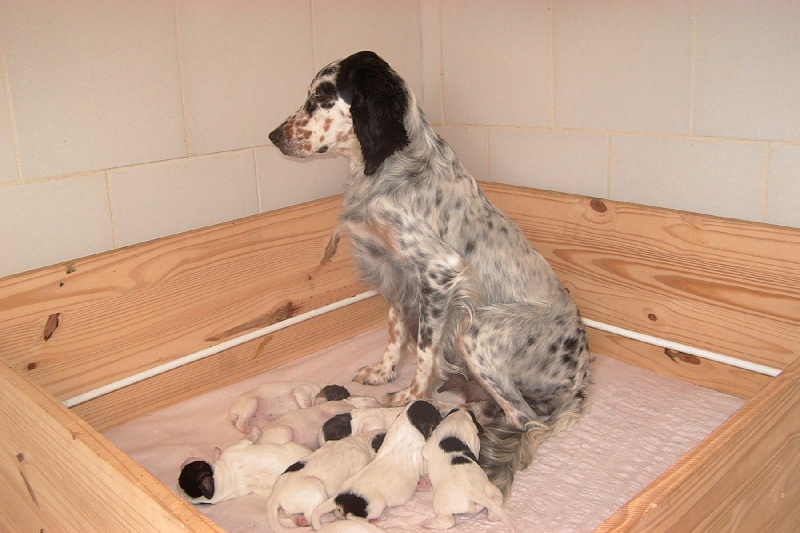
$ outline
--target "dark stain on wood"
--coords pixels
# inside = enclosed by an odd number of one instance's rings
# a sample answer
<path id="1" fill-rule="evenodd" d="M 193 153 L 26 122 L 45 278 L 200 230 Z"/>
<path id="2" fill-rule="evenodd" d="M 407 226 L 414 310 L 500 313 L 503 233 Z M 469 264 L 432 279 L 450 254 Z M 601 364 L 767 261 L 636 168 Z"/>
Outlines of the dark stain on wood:
<path id="1" fill-rule="evenodd" d="M 28 480 L 26 475 L 23 469 L 25 465 L 25 457 L 24 453 L 20 452 L 16 456 L 18 460 L 21 464 L 19 468 L 19 472 L 22 478 L 31 499 L 36 506 L 39 507 L 39 503 L 33 488 Z"/>
<path id="2" fill-rule="evenodd" d="M 673 362 L 680 363 L 684 363 L 694 365 L 700 365 L 702 361 L 698 357 L 682 352 L 673 349 L 665 348 L 664 352 L 666 356 L 670 358 Z"/>
<path id="3" fill-rule="evenodd" d="M 29 362 L 26 367 L 28 371 L 31 371 L 37 368 L 37 363 L 33 362 Z"/>
<path id="4" fill-rule="evenodd" d="M 45 324 L 43 332 L 43 338 L 45 342 L 50 339 L 59 325 L 60 319 L 60 313 L 52 313 L 48 318 Z"/>
<path id="5" fill-rule="evenodd" d="M 598 199 L 592 199 L 589 204 L 592 209 L 600 213 L 605 213 L 608 209 L 607 205 L 602 201 Z"/>
<path id="6" fill-rule="evenodd" d="M 293 317 L 301 307 L 296 306 L 293 302 L 289 301 L 278 306 L 267 313 L 247 322 L 229 329 L 223 332 L 206 338 L 205 341 L 219 341 L 236 336 L 245 332 L 266 327 Z"/>

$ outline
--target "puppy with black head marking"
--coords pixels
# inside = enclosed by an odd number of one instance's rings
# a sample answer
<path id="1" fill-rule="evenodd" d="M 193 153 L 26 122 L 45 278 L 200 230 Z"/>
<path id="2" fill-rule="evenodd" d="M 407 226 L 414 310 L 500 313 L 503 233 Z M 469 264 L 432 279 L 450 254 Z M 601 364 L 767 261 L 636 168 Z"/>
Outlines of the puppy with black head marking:
<path id="1" fill-rule="evenodd" d="M 380 518 L 386 508 L 404 504 L 413 496 L 423 471 L 422 447 L 441 420 L 441 414 L 431 403 L 419 400 L 412 403 L 405 408 L 388 429 L 383 443 L 374 460 L 344 483 L 338 493 L 321 504 L 312 514 L 312 526 L 318 531 L 322 526 L 321 517 L 334 510 L 339 518 L 359 517 L 372 521 Z"/>
<path id="2" fill-rule="evenodd" d="M 348 413 L 338 414 L 323 424 L 319 437 L 320 446 L 326 442 L 341 439 L 351 435 L 374 430 L 386 430 L 403 411 L 404 407 L 378 407 L 376 408 L 368 408 L 354 409 Z"/>
<path id="3" fill-rule="evenodd" d="M 265 384 L 241 394 L 233 403 L 228 412 L 232 423 L 241 433 L 249 433 L 253 425 L 253 419 L 260 419 L 264 421 L 270 421 L 298 408 L 306 408 L 311 406 L 315 397 L 321 390 L 322 386 L 311 382 L 276 382 Z"/>
<path id="4" fill-rule="evenodd" d="M 427 473 L 434 491 L 433 502 L 434 518 L 424 520 L 420 525 L 426 528 L 446 529 L 455 525 L 454 515 L 463 513 L 474 514 L 486 507 L 490 520 L 500 519 L 511 531 L 516 532 L 516 528 L 507 512 L 502 508 L 503 498 L 502 492 L 488 479 L 487 475 L 478 464 L 477 456 L 480 450 L 480 435 L 483 429 L 471 411 L 461 408 L 454 410 L 443 419 L 423 448 L 422 452 Z"/>
<path id="5" fill-rule="evenodd" d="M 261 435 L 257 442 L 260 444 L 265 443 L 273 443 L 280 444 L 292 441 L 307 447 L 312 450 L 316 450 L 319 446 L 319 433 L 324 423 L 336 415 L 350 412 L 353 408 L 376 407 L 381 405 L 379 401 L 371 397 L 363 396 L 351 396 L 343 400 L 327 401 L 308 408 L 292 411 L 275 420 L 267 423 L 261 427 Z"/>
<path id="6" fill-rule="evenodd" d="M 312 451 L 307 448 L 291 442 L 283 444 L 255 444 L 251 441 L 260 437 L 258 428 L 253 428 L 250 437 L 242 439 L 224 450 L 215 449 L 214 460 L 210 463 L 201 459 L 188 459 L 182 467 L 178 482 L 182 493 L 193 503 L 214 504 L 251 493 L 268 496 L 276 479 L 290 465 L 309 455 Z"/>
<path id="7" fill-rule="evenodd" d="M 385 431 L 369 431 L 327 443 L 307 457 L 290 466 L 277 480 L 267 503 L 267 520 L 272 530 L 279 533 L 303 531 L 297 527 L 287 528 L 281 523 L 280 516 L 288 516 L 296 526 L 306 526 L 315 508 L 340 489 L 344 482 L 372 461 L 382 444 L 385 435 Z"/>

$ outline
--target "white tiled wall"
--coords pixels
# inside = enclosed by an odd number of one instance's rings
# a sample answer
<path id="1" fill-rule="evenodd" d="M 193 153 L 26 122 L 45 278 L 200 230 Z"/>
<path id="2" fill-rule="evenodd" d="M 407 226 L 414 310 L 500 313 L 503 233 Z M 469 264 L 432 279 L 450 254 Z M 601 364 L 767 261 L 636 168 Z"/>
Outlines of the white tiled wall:
<path id="1" fill-rule="evenodd" d="M 477 178 L 800 227 L 800 3 L 792 1 L 702 0 L 647 2 L 632 0 L 229 0 L 90 0 L 86 2 L 9 0 L 0 4 L 0 276 L 340 192 L 347 167 L 345 160 L 332 158 L 298 162 L 283 157 L 267 142 L 267 133 L 301 104 L 309 78 L 326 63 L 362 48 L 378 51 L 405 77 L 434 124 Z"/>

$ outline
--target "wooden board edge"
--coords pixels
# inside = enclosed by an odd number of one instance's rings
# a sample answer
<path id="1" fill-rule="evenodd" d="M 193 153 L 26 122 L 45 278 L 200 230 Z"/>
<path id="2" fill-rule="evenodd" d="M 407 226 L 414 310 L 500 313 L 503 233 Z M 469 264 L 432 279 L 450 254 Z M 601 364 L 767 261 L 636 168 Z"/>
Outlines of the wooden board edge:
<path id="1" fill-rule="evenodd" d="M 587 327 L 591 352 L 609 356 L 626 363 L 666 376 L 675 378 L 707 388 L 746 399 L 750 398 L 772 381 L 772 377 L 676 351 L 655 346 L 596 329 Z"/>
<path id="2" fill-rule="evenodd" d="M 99 431 L 105 431 L 130 420 L 180 402 L 192 397 L 242 380 L 386 324 L 388 305 L 382 297 L 376 296 L 334 311 L 326 313 L 179 368 L 172 370 L 73 407 L 72 411 Z"/>
<path id="3" fill-rule="evenodd" d="M 710 435 L 596 529 L 595 533 L 619 531 L 800 531 L 800 357 Z"/>
<path id="4" fill-rule="evenodd" d="M 183 531 L 225 533 L 221 529 L 76 416 L 62 406 L 40 388 L 3 363 L 0 363 L 0 425 L 4 428 L 0 434 L 0 478 L 5 488 L 0 523 L 13 529 L 29 531 L 143 531 L 176 532 Z"/>

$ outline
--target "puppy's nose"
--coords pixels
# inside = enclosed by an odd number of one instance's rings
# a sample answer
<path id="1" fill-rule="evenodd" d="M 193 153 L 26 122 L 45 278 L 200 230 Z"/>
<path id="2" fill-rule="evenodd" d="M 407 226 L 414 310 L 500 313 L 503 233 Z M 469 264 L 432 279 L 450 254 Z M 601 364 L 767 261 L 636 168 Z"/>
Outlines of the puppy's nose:
<path id="1" fill-rule="evenodd" d="M 282 142 L 283 138 L 283 134 L 282 131 L 284 127 L 280 126 L 273 131 L 268 135 L 269 139 L 274 145 L 278 146 Z"/>

